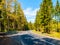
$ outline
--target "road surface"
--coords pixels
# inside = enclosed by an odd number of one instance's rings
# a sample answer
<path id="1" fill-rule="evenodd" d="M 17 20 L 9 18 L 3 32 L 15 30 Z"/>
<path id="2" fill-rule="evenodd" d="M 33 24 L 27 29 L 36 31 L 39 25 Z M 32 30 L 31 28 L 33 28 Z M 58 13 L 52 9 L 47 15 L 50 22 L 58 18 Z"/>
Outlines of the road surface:
<path id="1" fill-rule="evenodd" d="M 30 31 L 22 31 L 16 34 L 10 35 L 8 35 L 4 38 L 0 38 L 0 45 L 60 45 L 60 40 L 53 39 L 45 36 L 40 36 L 36 34 L 34 34 Z"/>

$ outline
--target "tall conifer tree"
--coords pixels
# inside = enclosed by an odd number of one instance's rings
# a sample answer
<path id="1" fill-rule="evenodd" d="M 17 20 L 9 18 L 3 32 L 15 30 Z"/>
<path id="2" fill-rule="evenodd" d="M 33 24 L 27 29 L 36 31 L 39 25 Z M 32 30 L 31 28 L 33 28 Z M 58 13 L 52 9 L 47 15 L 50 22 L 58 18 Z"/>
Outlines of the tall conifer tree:
<path id="1" fill-rule="evenodd" d="M 55 17 L 57 24 L 56 31 L 59 32 L 58 25 L 59 20 L 60 16 L 60 13 L 59 6 L 60 8 L 59 1 L 57 0 L 55 10 Z"/>
<path id="2" fill-rule="evenodd" d="M 38 26 L 40 23 L 40 26 L 44 26 L 44 32 L 45 32 L 49 33 L 50 31 L 50 26 L 49 26 L 51 22 L 51 17 L 53 8 L 52 1 L 53 0 L 43 0 L 43 1 L 40 8 L 39 13 L 41 13 L 36 15 L 40 15 L 36 17 L 39 18 L 35 20 L 37 20 L 37 22 L 39 22 Z M 39 20 L 40 21 L 38 21 L 38 20 Z"/>

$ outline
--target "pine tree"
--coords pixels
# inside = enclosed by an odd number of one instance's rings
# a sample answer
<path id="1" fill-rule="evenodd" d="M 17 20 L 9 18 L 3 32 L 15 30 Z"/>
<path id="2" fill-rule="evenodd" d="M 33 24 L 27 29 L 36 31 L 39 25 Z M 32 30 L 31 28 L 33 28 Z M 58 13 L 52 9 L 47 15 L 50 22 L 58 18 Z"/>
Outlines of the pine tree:
<path id="1" fill-rule="evenodd" d="M 4 15 L 5 9 L 5 7 L 4 7 L 6 4 L 6 0 L 1 0 L 0 5 L 1 3 L 0 8 L 0 21 L 1 19 L 0 24 L 0 31 L 4 31 L 4 17 L 5 13 Z"/>
<path id="2" fill-rule="evenodd" d="M 49 26 L 51 22 L 51 20 L 52 18 L 51 18 L 51 15 L 52 15 L 53 5 L 52 5 L 52 1 L 51 0 L 43 0 L 42 4 L 41 5 L 39 12 L 40 14 L 37 14 L 37 19 L 36 19 L 37 21 L 36 21 L 38 23 L 38 25 L 40 25 L 40 27 L 43 27 L 44 26 L 44 32 L 47 32 L 48 33 L 50 32 L 50 26 Z M 38 15 L 39 15 L 39 16 Z M 39 26 L 38 27 L 39 27 Z"/>
<path id="3" fill-rule="evenodd" d="M 25 18 L 24 13 L 21 7 L 20 3 L 18 3 L 17 10 L 18 22 L 18 29 L 25 30 L 26 28 L 27 26 L 28 28 L 26 17 Z M 25 28 L 25 26 L 26 26 L 26 27 Z"/>
<path id="4" fill-rule="evenodd" d="M 1 20 L 2 16 L 1 13 L 2 15 L 2 11 L 1 8 L 2 10 L 2 5 L 0 5 L 0 32 L 1 30 Z M 2 0 L 0 0 L 0 3 L 2 3 Z"/>
<path id="5" fill-rule="evenodd" d="M 14 15 L 17 15 L 17 7 L 18 3 L 17 0 L 14 0 Z M 14 20 L 13 25 L 13 29 L 15 29 L 16 31 L 17 25 L 16 20 Z"/>
<path id="6" fill-rule="evenodd" d="M 60 15 L 59 12 L 60 14 L 59 10 L 60 11 L 59 9 L 60 5 L 59 6 L 59 1 L 57 0 L 57 1 L 55 9 L 55 18 L 57 22 L 57 24 L 56 31 L 59 32 L 58 25 L 58 20 L 60 19 L 58 19 Z"/>
<path id="7" fill-rule="evenodd" d="M 6 30 L 7 31 L 20 29 L 18 30 L 26 30 L 28 28 L 28 24 L 25 16 L 24 17 L 24 13 L 20 5 L 17 0 L 11 1 L 13 0 L 2 0 L 4 1 L 0 1 L 1 5 L 0 6 L 0 31 L 5 31 Z M 15 6 L 11 7 L 12 5 L 12 1 L 14 4 L 14 5 Z M 15 11 L 10 11 L 12 10 L 13 7 L 14 10 Z M 2 5 L 2 3 L 3 3 L 3 4 Z"/>
<path id="8" fill-rule="evenodd" d="M 29 22 L 28 24 L 29 28 L 29 30 L 33 30 L 34 28 L 34 27 L 33 23 Z"/>
<path id="9" fill-rule="evenodd" d="M 36 28 L 34 29 L 38 30 L 38 26 L 40 29 L 40 11 L 37 11 L 36 19 L 35 22 L 35 26 Z"/>

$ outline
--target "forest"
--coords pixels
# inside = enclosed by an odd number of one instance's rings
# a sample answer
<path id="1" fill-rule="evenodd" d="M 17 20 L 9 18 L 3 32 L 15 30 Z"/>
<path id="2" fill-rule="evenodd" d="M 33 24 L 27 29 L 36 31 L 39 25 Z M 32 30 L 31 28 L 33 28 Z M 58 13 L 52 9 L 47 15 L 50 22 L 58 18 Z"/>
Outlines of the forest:
<path id="1" fill-rule="evenodd" d="M 60 4 L 58 0 L 56 1 L 56 5 L 54 7 L 52 1 L 53 0 L 43 0 L 40 6 L 40 9 L 36 12 L 37 14 L 36 13 L 36 18 L 34 23 L 30 22 L 28 22 L 22 8 L 21 7 L 20 3 L 16 0 L 0 0 L 0 32 L 4 32 L 13 31 L 15 30 L 20 31 L 33 30 L 40 31 L 44 33 L 58 32 L 60 32 Z"/>
<path id="2" fill-rule="evenodd" d="M 20 5 L 20 2 L 19 4 L 17 0 L 0 0 L 0 31 L 2 32 L 6 32 L 10 30 L 10 31 L 15 30 L 27 30 L 28 28 L 28 24 L 26 23 L 28 23 L 25 16 L 23 11 Z"/>
<path id="3" fill-rule="evenodd" d="M 53 6 L 52 0 L 43 0 L 43 2 L 41 3 L 39 11 L 37 11 L 36 19 L 35 20 L 35 24 L 36 30 L 42 31 L 44 33 L 56 32 L 60 32 L 60 4 L 58 0 L 57 1 L 55 6 Z"/>

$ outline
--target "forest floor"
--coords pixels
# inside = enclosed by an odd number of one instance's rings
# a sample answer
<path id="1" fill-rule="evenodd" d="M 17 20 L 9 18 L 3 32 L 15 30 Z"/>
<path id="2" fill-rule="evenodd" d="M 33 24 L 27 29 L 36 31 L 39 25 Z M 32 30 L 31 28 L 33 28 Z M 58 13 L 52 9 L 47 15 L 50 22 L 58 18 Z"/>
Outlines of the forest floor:
<path id="1" fill-rule="evenodd" d="M 36 34 L 45 36 L 57 39 L 59 40 L 60 38 L 60 33 L 54 32 L 53 32 L 49 34 L 40 32 L 41 31 L 32 30 L 32 32 Z"/>

